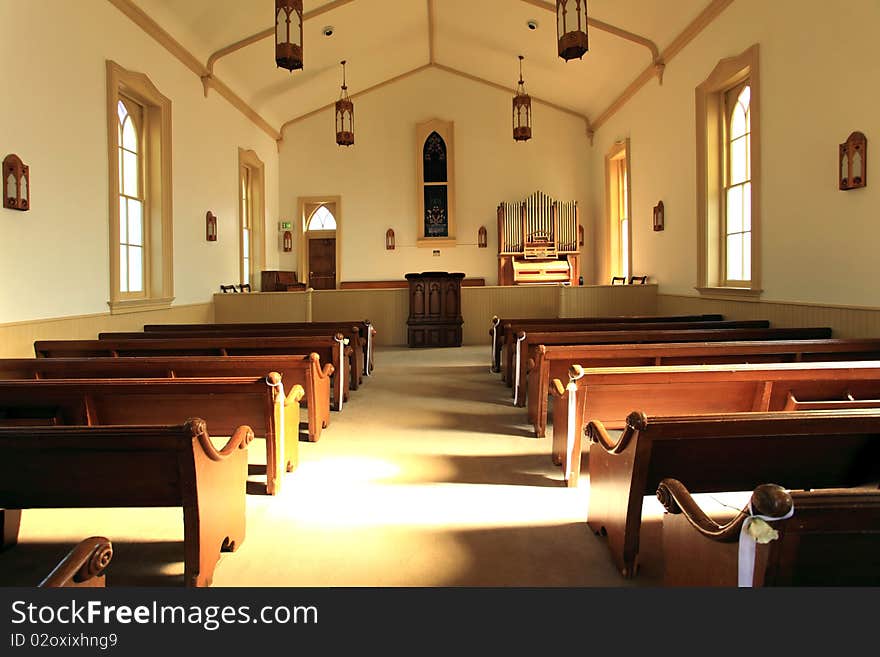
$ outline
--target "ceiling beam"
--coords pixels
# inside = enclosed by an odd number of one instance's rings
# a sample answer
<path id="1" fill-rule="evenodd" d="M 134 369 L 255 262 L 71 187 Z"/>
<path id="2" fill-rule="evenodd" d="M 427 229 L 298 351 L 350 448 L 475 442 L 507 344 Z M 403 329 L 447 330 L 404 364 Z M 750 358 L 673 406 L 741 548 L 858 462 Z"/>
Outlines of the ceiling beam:
<path id="1" fill-rule="evenodd" d="M 116 8 L 155 40 L 184 65 L 204 81 L 209 74 L 206 68 L 200 63 L 196 57 L 131 0 L 107 0 Z M 233 92 L 225 83 L 218 79 L 214 78 L 212 84 L 220 94 L 258 127 L 271 137 L 277 140 L 280 135 L 273 127 L 240 97 Z"/>
<path id="2" fill-rule="evenodd" d="M 355 93 L 350 94 L 350 98 L 354 99 L 411 76 L 433 66 L 429 63 L 419 66 L 403 73 L 385 80 Z M 331 108 L 335 107 L 335 101 L 316 109 L 295 117 L 282 124 L 278 141 L 283 140 L 283 135 L 285 128 Z"/>
<path id="3" fill-rule="evenodd" d="M 734 0 L 712 0 L 694 20 L 689 24 L 683 30 L 661 54 L 661 61 L 667 63 L 679 53 L 710 24 L 731 4 Z M 593 123 L 593 129 L 597 130 L 605 123 L 639 91 L 654 75 L 654 66 L 652 65 L 643 70 L 640 74 L 609 107 L 598 116 Z"/>
<path id="4" fill-rule="evenodd" d="M 236 51 L 274 35 L 275 30 L 274 26 L 261 31 L 222 48 L 209 56 L 206 66 L 209 76 L 213 75 L 214 66 L 219 59 Z M 332 10 L 355 1 L 353 0 L 335 0 L 303 14 L 303 22 L 317 17 Z"/>
<path id="5" fill-rule="evenodd" d="M 435 63 L 435 23 L 434 0 L 427 0 L 428 39 L 429 49 L 429 63 Z"/>
<path id="6" fill-rule="evenodd" d="M 352 99 L 361 96 L 430 68 L 437 69 L 502 91 L 511 95 L 515 93 L 514 89 L 436 62 L 425 64 L 383 81 L 351 95 Z M 583 120 L 586 126 L 587 135 L 591 137 L 593 130 L 589 118 L 573 109 L 559 105 L 549 101 L 531 96 L 534 101 Z M 334 107 L 335 101 L 286 121 L 280 128 L 281 136 L 279 143 L 283 138 L 285 128 Z"/>
<path id="7" fill-rule="evenodd" d="M 652 62 L 657 63 L 661 61 L 659 49 L 657 45 L 651 40 L 646 37 L 633 33 L 608 23 L 589 16 L 587 18 L 588 26 L 608 33 L 618 37 L 646 47 L 651 52 Z M 523 2 L 542 9 L 556 13 L 556 7 L 555 3 L 549 4 L 541 0 L 520 0 Z"/>

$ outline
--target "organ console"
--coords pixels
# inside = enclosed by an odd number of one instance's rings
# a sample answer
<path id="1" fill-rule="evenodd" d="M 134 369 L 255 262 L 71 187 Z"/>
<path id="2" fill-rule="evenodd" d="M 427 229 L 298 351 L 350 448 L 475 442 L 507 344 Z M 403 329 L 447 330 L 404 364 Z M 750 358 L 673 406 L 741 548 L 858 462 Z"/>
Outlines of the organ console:
<path id="1" fill-rule="evenodd" d="M 565 283 L 577 286 L 579 278 L 579 248 L 578 237 L 579 213 L 576 201 L 559 202 L 538 191 L 524 200 L 510 203 L 502 202 L 498 207 L 498 285 L 510 285 L 530 283 L 545 284 Z"/>

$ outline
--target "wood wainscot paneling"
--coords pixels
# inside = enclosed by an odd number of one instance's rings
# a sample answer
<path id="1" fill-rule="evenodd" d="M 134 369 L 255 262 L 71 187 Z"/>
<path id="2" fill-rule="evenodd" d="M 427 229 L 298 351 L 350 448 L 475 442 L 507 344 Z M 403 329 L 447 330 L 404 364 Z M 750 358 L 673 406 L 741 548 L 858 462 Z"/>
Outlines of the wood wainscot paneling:
<path id="1" fill-rule="evenodd" d="M 405 346 L 407 341 L 408 289 L 404 287 L 399 289 L 322 290 L 316 290 L 306 293 L 311 299 L 312 314 L 311 321 L 328 321 L 362 319 L 369 319 L 376 330 L 375 343 L 382 346 Z"/>
<path id="2" fill-rule="evenodd" d="M 748 299 L 718 299 L 680 295 L 658 294 L 657 299 L 657 312 L 661 314 L 672 313 L 721 313 L 727 319 L 768 319 L 773 326 L 784 327 L 807 326 L 830 326 L 833 331 L 833 337 L 846 338 L 880 338 L 880 308 L 826 305 L 797 302 L 782 302 Z"/>
<path id="3" fill-rule="evenodd" d="M 268 292 L 264 293 L 228 294 L 214 294 L 215 321 L 219 323 L 252 322 L 298 322 L 311 321 L 309 308 L 310 298 L 307 292 Z"/>
<path id="4" fill-rule="evenodd" d="M 176 306 L 154 310 L 121 314 L 99 313 L 95 314 L 27 321 L 0 325 L 0 357 L 9 358 L 34 357 L 33 343 L 37 340 L 76 339 L 93 339 L 101 332 L 141 331 L 144 324 L 177 323 L 209 323 L 214 321 L 214 306 L 209 303 Z"/>
<path id="5" fill-rule="evenodd" d="M 565 286 L 560 291 L 560 300 L 559 317 L 579 317 L 625 315 L 645 315 L 658 314 L 657 298 L 658 288 L 657 284 L 638 285 L 596 286 Z"/>

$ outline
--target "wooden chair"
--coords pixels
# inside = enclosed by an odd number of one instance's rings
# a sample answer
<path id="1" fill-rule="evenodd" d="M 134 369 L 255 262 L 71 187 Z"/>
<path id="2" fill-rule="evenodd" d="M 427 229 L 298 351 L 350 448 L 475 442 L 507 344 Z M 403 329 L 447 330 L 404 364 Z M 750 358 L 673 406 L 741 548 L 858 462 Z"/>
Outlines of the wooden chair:
<path id="1" fill-rule="evenodd" d="M 808 491 L 787 491 L 778 485 L 764 484 L 754 489 L 750 501 L 753 513 L 779 519 L 793 511 L 792 518 L 769 522 L 779 536 L 768 543 L 756 545 L 753 578 L 748 586 L 877 586 L 880 581 L 880 492 L 877 488 L 823 489 Z M 666 510 L 662 525 L 664 562 L 663 586 L 738 586 L 738 539 L 744 522 L 750 514 L 748 504 L 738 513 L 726 512 L 714 519 L 705 513 L 684 485 L 676 479 L 666 477 L 660 483 L 656 493 Z"/>
<path id="2" fill-rule="evenodd" d="M 222 293 L 238 293 L 238 290 L 234 284 L 230 284 L 232 285 L 221 285 L 220 288 Z"/>
<path id="3" fill-rule="evenodd" d="M 642 284 L 642 285 L 646 284 L 647 276 L 643 275 L 644 276 L 631 276 L 629 280 L 629 285 L 636 284 Z"/>
<path id="4" fill-rule="evenodd" d="M 38 585 L 39 588 L 50 588 L 71 587 L 82 588 L 105 587 L 105 572 L 112 558 L 113 553 L 111 541 L 98 535 L 81 540 Z"/>
<path id="5" fill-rule="evenodd" d="M 626 278 L 621 276 L 613 276 L 611 280 L 611 285 L 618 285 L 616 284 L 625 285 L 626 283 Z"/>

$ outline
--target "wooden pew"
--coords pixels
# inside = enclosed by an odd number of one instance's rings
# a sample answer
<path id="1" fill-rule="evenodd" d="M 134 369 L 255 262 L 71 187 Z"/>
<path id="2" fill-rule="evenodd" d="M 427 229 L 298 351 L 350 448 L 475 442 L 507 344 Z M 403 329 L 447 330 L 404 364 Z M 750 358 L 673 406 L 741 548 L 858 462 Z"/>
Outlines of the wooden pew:
<path id="1" fill-rule="evenodd" d="M 590 421 L 586 431 L 592 443 L 590 454 L 590 490 L 588 524 L 594 532 L 606 535 L 613 560 L 624 576 L 630 577 L 636 573 L 643 497 L 655 492 L 663 478 L 673 478 L 688 481 L 691 492 L 706 492 L 750 489 L 762 482 L 781 481 L 796 489 L 852 487 L 876 481 L 880 473 L 880 409 L 851 409 L 838 411 L 806 411 L 782 413 L 726 413 L 678 416 L 647 416 L 641 412 L 629 413 L 626 427 L 619 439 L 611 439 L 601 421 Z"/>
<path id="2" fill-rule="evenodd" d="M 516 341 L 515 362 L 513 381 L 515 406 L 525 406 L 527 365 L 529 359 L 535 360 L 538 345 L 628 344 L 645 343 L 700 342 L 771 340 L 827 339 L 831 337 L 831 329 L 827 327 L 785 328 L 731 328 L 701 329 L 697 328 L 659 329 L 654 325 L 650 329 L 641 327 L 637 330 L 558 332 L 520 332 Z"/>
<path id="3" fill-rule="evenodd" d="M 105 537 L 89 537 L 79 542 L 38 585 L 39 588 L 59 588 L 63 587 L 80 588 L 87 588 L 106 587 L 105 572 L 112 558 L 112 543 Z"/>
<path id="4" fill-rule="evenodd" d="M 330 422 L 330 378 L 334 367 L 327 363 L 322 369 L 318 353 L 306 355 L 238 356 L 157 356 L 149 357 L 0 359 L 0 379 L 158 378 L 227 377 L 258 377 L 270 372 L 279 372 L 286 387 L 301 385 L 304 391 L 304 399 L 308 408 L 308 434 L 310 442 L 316 442 Z"/>
<path id="5" fill-rule="evenodd" d="M 721 321 L 725 318 L 719 314 L 704 314 L 702 315 L 632 315 L 562 318 L 500 318 L 493 316 L 489 333 L 492 340 L 492 356 L 491 371 L 496 373 L 501 371 L 502 360 L 501 356 L 503 346 L 513 325 L 521 326 L 523 331 L 532 325 L 543 324 L 551 322 L 586 325 L 604 323 L 633 323 L 687 321 Z"/>
<path id="6" fill-rule="evenodd" d="M 276 322 L 242 323 L 183 324 L 148 324 L 143 327 L 145 333 L 169 331 L 186 331 L 201 332 L 205 329 L 212 327 L 246 329 L 246 330 L 267 328 L 276 329 L 288 329 L 309 328 L 322 329 L 340 327 L 355 326 L 359 328 L 363 350 L 364 376 L 370 376 L 374 368 L 374 345 L 377 332 L 369 319 L 363 320 L 353 320 L 317 322 Z"/>
<path id="7" fill-rule="evenodd" d="M 137 357 L 199 355 L 208 356 L 299 354 L 318 353 L 321 362 L 333 364 L 331 409 L 341 410 L 343 401 L 349 400 L 349 388 L 347 381 L 350 374 L 349 368 L 339 366 L 348 362 L 352 347 L 344 345 L 344 338 L 340 333 L 333 337 L 319 336 L 279 337 L 228 337 L 212 336 L 170 339 L 96 340 L 41 340 L 34 343 L 35 355 L 39 358 L 70 357 Z"/>
<path id="8" fill-rule="evenodd" d="M 734 320 L 732 321 L 665 322 L 650 322 L 640 323 L 634 329 L 632 324 L 620 323 L 597 324 L 589 326 L 574 326 L 563 324 L 554 325 L 544 324 L 517 330 L 513 333 L 505 344 L 504 353 L 505 362 L 503 377 L 508 386 L 515 386 L 516 371 L 524 375 L 525 369 L 516 370 L 518 359 L 521 365 L 529 358 L 528 351 L 520 343 L 524 337 L 557 333 L 566 335 L 602 331 L 686 330 L 691 329 L 707 330 L 724 329 L 766 329 L 770 327 L 769 320 Z M 529 346 L 538 344 L 529 338 Z M 568 344 L 556 341 L 552 344 Z M 575 341 L 570 344 L 580 344 Z"/>
<path id="9" fill-rule="evenodd" d="M 553 384 L 554 397 L 552 455 L 553 462 L 564 467 L 568 487 L 577 487 L 582 456 L 581 441 L 583 427 L 592 419 L 601 422 L 606 429 L 624 429 L 628 410 L 635 406 L 648 414 L 657 416 L 712 413 L 754 412 L 782 412 L 792 408 L 791 397 L 801 400 L 826 401 L 838 400 L 830 408 L 852 408 L 861 405 L 880 408 L 880 361 L 844 361 L 840 362 L 796 363 L 719 364 L 702 366 L 669 366 L 618 368 L 583 368 L 573 366 L 568 385 L 563 387 L 558 378 Z M 868 402 L 851 401 L 848 396 Z M 591 447 L 590 469 L 593 464 Z"/>
<path id="10" fill-rule="evenodd" d="M 304 393 L 302 387 L 294 384 L 288 392 L 282 389 L 280 375 L 272 371 L 268 376 L 211 378 L 89 379 L 0 380 L 0 426 L 31 424 L 103 426 L 118 425 L 170 424 L 177 418 L 198 413 L 210 423 L 217 435 L 230 435 L 241 425 L 248 425 L 257 435 L 266 438 L 267 468 L 266 491 L 272 496 L 280 491 L 284 472 L 295 470 L 298 460 L 299 401 Z"/>
<path id="11" fill-rule="evenodd" d="M 121 340 L 190 339 L 196 337 L 212 337 L 216 338 L 233 337 L 332 337 L 338 334 L 343 335 L 346 344 L 351 346 L 347 360 L 350 374 L 347 378 L 350 390 L 357 390 L 362 381 L 363 369 L 363 355 L 364 351 L 360 336 L 360 330 L 356 325 L 345 328 L 309 329 L 251 329 L 229 328 L 211 328 L 198 331 L 175 331 L 171 330 L 146 332 L 103 332 L 98 335 L 98 340 Z"/>
<path id="12" fill-rule="evenodd" d="M 824 340 L 799 340 L 628 344 L 590 345 L 539 345 L 527 364 L 527 404 L 530 422 L 534 425 L 536 437 L 545 437 L 550 383 L 555 378 L 565 380 L 569 368 L 576 363 L 588 368 L 701 364 L 778 362 L 809 362 L 851 360 L 880 360 L 880 339 L 828 339 Z"/>
<path id="13" fill-rule="evenodd" d="M 20 510 L 29 508 L 182 507 L 184 526 L 184 574 L 186 586 L 210 586 L 220 551 L 235 551 L 245 538 L 245 486 L 247 475 L 247 446 L 254 434 L 247 425 L 236 428 L 226 444 L 220 451 L 213 446 L 203 419 L 193 418 L 182 425 L 160 426 L 107 426 L 0 427 L 0 505 L 3 509 L 4 537 L 13 545 L 17 539 Z"/>
<path id="14" fill-rule="evenodd" d="M 767 543 L 756 545 L 753 577 L 750 586 L 878 586 L 880 578 L 880 490 L 864 488 L 826 489 L 807 491 L 787 491 L 779 486 L 765 484 L 756 488 L 749 500 L 754 514 L 780 519 L 793 510 L 793 517 L 768 523 L 778 532 L 778 538 Z M 740 532 L 749 512 L 748 504 L 738 513 L 716 514 L 718 521 L 706 514 L 681 482 L 670 478 L 661 481 L 656 494 L 668 512 L 663 515 L 664 586 L 738 586 L 738 544 Z"/>

